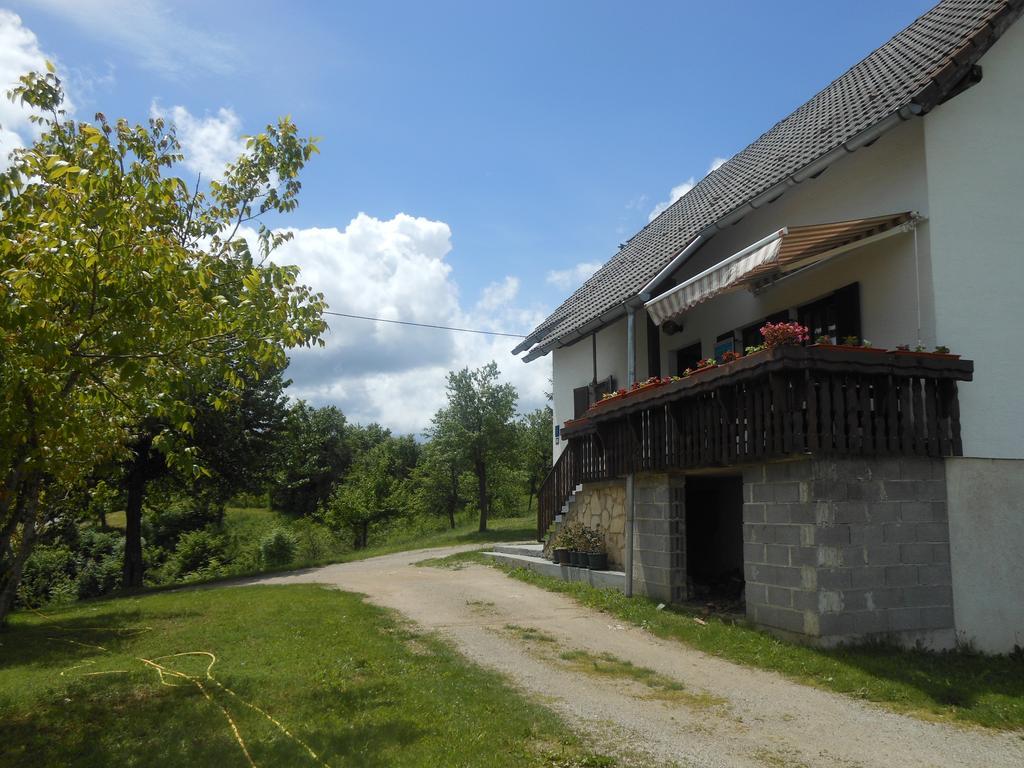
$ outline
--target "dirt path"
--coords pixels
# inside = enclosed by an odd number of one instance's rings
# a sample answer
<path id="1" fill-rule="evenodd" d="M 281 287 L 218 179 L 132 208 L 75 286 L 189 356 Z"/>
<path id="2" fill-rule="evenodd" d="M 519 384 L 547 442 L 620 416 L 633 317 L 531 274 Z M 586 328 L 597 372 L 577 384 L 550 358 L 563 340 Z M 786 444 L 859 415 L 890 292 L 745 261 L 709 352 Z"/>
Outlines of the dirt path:
<path id="1" fill-rule="evenodd" d="M 988 768 L 1024 766 L 1024 736 L 924 722 L 845 697 L 790 682 L 779 676 L 710 657 L 676 642 L 665 641 L 560 596 L 508 577 L 495 569 L 475 565 L 460 570 L 414 567 L 412 562 L 471 548 L 454 547 L 393 555 L 254 580 L 248 583 L 320 582 L 367 595 L 372 602 L 401 612 L 424 628 L 447 635 L 464 655 L 480 664 L 502 672 L 520 688 L 535 695 L 594 738 L 600 751 L 615 752 L 639 765 L 814 767 L 860 768 L 984 766 Z M 683 686 L 651 686 L 630 677 L 588 672 L 588 655 L 573 663 L 559 657 L 566 650 L 609 655 L 658 672 L 661 683 L 675 681 Z"/>

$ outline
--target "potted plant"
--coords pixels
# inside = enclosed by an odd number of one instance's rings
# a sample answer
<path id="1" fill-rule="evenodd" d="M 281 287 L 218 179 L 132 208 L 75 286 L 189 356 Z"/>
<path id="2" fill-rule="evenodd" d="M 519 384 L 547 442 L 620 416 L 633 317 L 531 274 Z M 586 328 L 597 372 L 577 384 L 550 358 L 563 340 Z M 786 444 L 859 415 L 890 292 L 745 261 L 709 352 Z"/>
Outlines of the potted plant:
<path id="1" fill-rule="evenodd" d="M 695 368 L 687 368 L 684 372 L 684 377 L 689 377 L 701 372 L 713 369 L 719 364 L 714 358 L 707 358 L 699 361 Z"/>
<path id="2" fill-rule="evenodd" d="M 742 355 L 738 352 L 730 350 L 723 353 L 721 361 L 721 365 L 726 365 L 741 359 Z"/>
<path id="3" fill-rule="evenodd" d="M 808 329 L 804 326 L 797 322 L 781 322 L 777 323 L 767 323 L 759 329 L 766 348 L 771 349 L 782 346 L 795 346 L 807 342 L 810 338 Z"/>
<path id="4" fill-rule="evenodd" d="M 925 346 L 919 344 L 912 349 L 909 344 L 903 344 L 897 346 L 894 351 L 899 354 L 911 355 L 929 357 L 936 357 L 950 359 L 959 359 L 961 355 L 955 354 L 951 354 L 947 346 L 940 345 L 935 347 L 933 351 L 929 352 Z"/>
<path id="5" fill-rule="evenodd" d="M 604 538 L 599 526 L 597 530 L 588 529 L 586 545 L 587 553 L 587 565 L 590 570 L 607 570 L 607 553 Z"/>
<path id="6" fill-rule="evenodd" d="M 567 527 L 563 526 L 556 535 L 553 544 L 553 561 L 557 564 L 568 565 L 570 548 Z"/>
<path id="7" fill-rule="evenodd" d="M 573 566 L 580 567 L 580 556 L 586 541 L 584 537 L 585 528 L 581 522 L 577 521 L 573 521 L 566 524 L 562 530 L 566 535 L 565 544 L 568 550 L 569 559 L 568 564 Z"/>
<path id="8" fill-rule="evenodd" d="M 850 351 L 862 351 L 885 352 L 888 350 L 873 347 L 872 342 L 853 335 L 848 335 L 833 342 L 830 336 L 820 336 L 816 338 L 814 347 L 823 347 L 835 350 Z"/>

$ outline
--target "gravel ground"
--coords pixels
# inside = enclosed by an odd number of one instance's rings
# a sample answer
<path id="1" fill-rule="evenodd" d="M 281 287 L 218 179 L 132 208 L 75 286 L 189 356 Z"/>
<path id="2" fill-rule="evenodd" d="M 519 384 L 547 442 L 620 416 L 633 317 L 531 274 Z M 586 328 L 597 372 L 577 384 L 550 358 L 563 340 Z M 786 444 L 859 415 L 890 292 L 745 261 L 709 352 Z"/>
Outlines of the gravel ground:
<path id="1" fill-rule="evenodd" d="M 1024 766 L 1024 734 L 995 732 L 922 721 L 862 702 L 788 681 L 778 675 L 717 659 L 675 642 L 663 640 L 557 595 L 508 577 L 496 569 L 473 565 L 460 570 L 414 567 L 416 561 L 474 547 L 453 547 L 412 552 L 249 580 L 245 583 L 322 583 L 365 594 L 372 602 L 398 611 L 425 629 L 446 635 L 467 658 L 504 674 L 520 689 L 538 697 L 588 736 L 599 751 L 613 753 L 633 765 L 739 766 L 859 768 L 985 766 L 989 768 Z M 683 684 L 685 695 L 654 697 L 649 687 L 626 678 L 591 674 L 559 658 L 568 649 L 613 655 Z M 511 627 L 536 629 L 551 639 L 537 638 Z"/>

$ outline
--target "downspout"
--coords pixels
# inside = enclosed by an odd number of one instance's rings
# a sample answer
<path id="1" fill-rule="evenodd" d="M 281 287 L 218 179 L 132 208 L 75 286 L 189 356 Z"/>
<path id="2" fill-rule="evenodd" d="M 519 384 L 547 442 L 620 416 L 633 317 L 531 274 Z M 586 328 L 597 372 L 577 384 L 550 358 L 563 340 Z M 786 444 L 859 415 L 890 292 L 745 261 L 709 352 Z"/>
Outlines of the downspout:
<path id="1" fill-rule="evenodd" d="M 626 477 L 625 498 L 625 546 L 624 561 L 625 579 L 624 592 L 627 597 L 631 597 L 633 593 L 633 559 L 634 537 L 634 473 L 630 472 Z M 626 389 L 631 388 L 636 379 L 635 308 L 629 304 L 626 309 L 627 315 L 627 378 Z"/>

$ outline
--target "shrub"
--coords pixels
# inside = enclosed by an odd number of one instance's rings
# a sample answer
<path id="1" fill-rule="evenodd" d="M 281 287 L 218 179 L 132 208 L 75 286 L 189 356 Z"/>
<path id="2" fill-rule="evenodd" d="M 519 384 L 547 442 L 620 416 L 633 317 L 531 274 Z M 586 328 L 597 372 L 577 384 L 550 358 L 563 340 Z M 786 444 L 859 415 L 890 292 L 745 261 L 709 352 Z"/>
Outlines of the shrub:
<path id="1" fill-rule="evenodd" d="M 177 546 L 168 560 L 168 577 L 179 578 L 198 572 L 206 571 L 212 567 L 219 568 L 224 561 L 225 543 L 222 537 L 207 530 L 198 530 L 184 533 L 180 536 Z"/>
<path id="2" fill-rule="evenodd" d="M 38 544 L 25 563 L 22 579 L 18 589 L 17 596 L 20 604 L 30 607 L 39 607 L 51 602 L 55 595 L 61 598 L 68 590 L 67 583 L 74 584 L 76 565 L 74 556 L 70 548 L 61 542 L 56 544 Z"/>
<path id="3" fill-rule="evenodd" d="M 263 563 L 268 566 L 282 566 L 291 563 L 294 559 L 297 547 L 296 538 L 289 532 L 282 528 L 275 528 L 260 541 L 260 552 Z"/>

